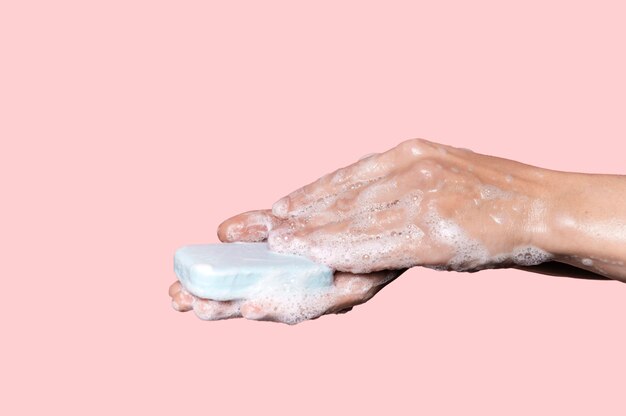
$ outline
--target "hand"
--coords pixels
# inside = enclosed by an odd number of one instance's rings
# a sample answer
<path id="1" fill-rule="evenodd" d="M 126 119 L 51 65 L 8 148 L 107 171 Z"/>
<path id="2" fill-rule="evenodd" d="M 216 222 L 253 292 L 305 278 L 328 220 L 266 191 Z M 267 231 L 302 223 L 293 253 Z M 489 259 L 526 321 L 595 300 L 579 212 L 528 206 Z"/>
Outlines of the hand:
<path id="1" fill-rule="evenodd" d="M 172 304 L 175 309 L 181 311 L 188 311 L 193 309 L 197 316 L 205 320 L 216 320 L 242 317 L 248 319 L 272 321 L 293 324 L 327 314 L 347 312 L 357 305 L 366 302 L 385 286 L 399 276 L 405 270 L 392 270 L 366 274 L 354 274 L 342 272 L 335 272 L 333 288 L 321 297 L 310 296 L 304 301 L 289 305 L 269 300 L 244 299 L 229 301 L 218 301 L 196 297 L 184 289 L 178 281 L 170 286 L 169 294 L 172 298 Z M 282 221 L 272 215 L 268 209 L 261 211 L 252 211 L 235 216 L 222 223 L 218 229 L 218 236 L 222 242 L 246 241 L 251 242 L 265 240 L 271 227 L 280 225 Z"/>
<path id="2" fill-rule="evenodd" d="M 551 259 L 551 255 L 536 245 L 536 239 L 546 232 L 548 214 L 550 209 L 548 177 L 554 172 L 505 159 L 489 156 L 420 139 L 410 139 L 381 154 L 370 155 L 349 166 L 337 170 L 291 193 L 274 204 L 272 213 L 283 222 L 271 223 L 268 242 L 272 251 L 304 255 L 337 270 L 358 273 L 407 268 L 418 265 L 440 269 L 471 271 L 492 267 L 536 265 Z"/>

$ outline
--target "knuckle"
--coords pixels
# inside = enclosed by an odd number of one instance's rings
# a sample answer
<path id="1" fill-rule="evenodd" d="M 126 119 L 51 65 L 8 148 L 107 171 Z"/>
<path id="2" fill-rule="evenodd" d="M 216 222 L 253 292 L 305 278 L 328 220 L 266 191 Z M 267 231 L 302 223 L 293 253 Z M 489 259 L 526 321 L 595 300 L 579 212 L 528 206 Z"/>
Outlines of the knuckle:
<path id="1" fill-rule="evenodd" d="M 337 169 L 332 175 L 331 181 L 329 181 L 333 184 L 340 184 L 344 182 L 350 177 L 351 171 L 352 170 L 347 167 L 342 167 L 344 168 Z"/>
<path id="2" fill-rule="evenodd" d="M 311 197 L 315 195 L 316 190 L 319 185 L 319 180 L 315 182 L 310 184 L 308 184 L 301 188 L 302 190 L 302 196 L 307 197 Z"/>
<path id="3" fill-rule="evenodd" d="M 412 138 L 402 142 L 397 146 L 399 150 L 405 153 L 417 156 L 425 153 L 430 143 L 424 139 L 420 138 Z"/>

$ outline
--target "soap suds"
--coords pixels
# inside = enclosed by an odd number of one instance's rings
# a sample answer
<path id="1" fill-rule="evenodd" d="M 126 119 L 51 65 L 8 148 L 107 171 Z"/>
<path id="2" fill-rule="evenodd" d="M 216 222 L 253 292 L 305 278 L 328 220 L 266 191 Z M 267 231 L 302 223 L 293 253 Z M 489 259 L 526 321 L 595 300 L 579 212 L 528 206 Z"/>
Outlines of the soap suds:
<path id="1" fill-rule="evenodd" d="M 520 246 L 515 248 L 511 254 L 511 258 L 515 264 L 523 266 L 531 266 L 540 264 L 551 260 L 553 256 L 549 253 L 539 248 L 529 245 L 527 246 Z"/>
<path id="2" fill-rule="evenodd" d="M 296 237 L 286 242 L 280 237 L 283 233 L 294 235 L 288 230 L 280 230 L 270 234 L 268 242 L 271 249 L 280 253 L 288 253 L 308 256 L 316 262 L 328 265 L 336 270 L 365 273 L 381 269 L 381 265 L 388 264 L 398 268 L 411 267 L 417 264 L 417 256 L 410 258 L 404 254 L 410 246 L 417 250 L 418 243 L 424 237 L 424 231 L 411 221 L 420 213 L 423 193 L 418 190 L 404 195 L 401 199 L 379 203 L 371 203 L 381 190 L 398 187 L 394 180 L 377 186 L 378 191 L 371 194 L 365 192 L 359 197 L 360 205 L 368 203 L 363 210 L 346 219 L 348 226 L 345 232 L 332 233 L 324 229 L 311 231 L 304 239 Z M 374 232 L 378 228 L 382 228 L 381 233 Z"/>
<path id="3" fill-rule="evenodd" d="M 284 217 L 287 215 L 289 203 L 289 199 L 288 197 L 284 197 L 274 203 L 272 207 L 272 212 L 275 216 L 280 217 Z"/>
<path id="4" fill-rule="evenodd" d="M 425 218 L 426 223 L 429 227 L 428 232 L 428 236 L 439 243 L 452 248 L 454 255 L 446 264 L 447 268 L 458 271 L 464 271 L 474 269 L 487 261 L 489 257 L 489 253 L 485 247 L 478 241 L 470 238 L 458 224 L 451 220 L 442 218 L 438 213 L 432 200 Z"/>
<path id="5" fill-rule="evenodd" d="M 462 227 L 452 220 L 443 217 L 439 214 L 434 200 L 429 201 L 428 206 L 422 206 L 424 195 L 420 190 L 406 195 L 400 199 L 379 205 L 374 204 L 369 206 L 369 210 L 362 211 L 350 219 L 350 223 L 345 232 L 333 233 L 324 228 L 310 232 L 303 238 L 296 237 L 285 241 L 281 232 L 270 234 L 269 244 L 271 249 L 278 252 L 296 254 L 307 256 L 319 263 L 326 264 L 336 270 L 358 273 L 365 273 L 377 270 L 388 264 L 397 268 L 412 267 L 424 263 L 418 254 L 431 241 L 450 249 L 450 257 L 446 264 L 434 267 L 440 269 L 462 271 L 473 271 L 501 265 L 506 262 L 524 266 L 536 265 L 550 260 L 553 255 L 533 246 L 517 246 L 509 253 L 491 253 L 481 241 L 471 238 Z M 509 194 L 494 186 L 482 186 L 482 195 L 485 199 L 508 198 Z M 508 216 L 497 211 L 487 215 L 497 224 L 504 224 Z M 382 230 L 378 233 L 373 233 L 377 226 Z M 379 212 L 386 215 L 382 217 L 375 216 Z M 421 217 L 419 225 L 413 221 Z M 289 236 L 294 235 L 288 230 L 284 230 Z M 422 240 L 428 238 L 425 246 Z"/>
<path id="6" fill-rule="evenodd" d="M 481 198 L 486 200 L 501 199 L 511 199 L 511 194 L 493 185 L 481 185 L 480 190 Z"/>

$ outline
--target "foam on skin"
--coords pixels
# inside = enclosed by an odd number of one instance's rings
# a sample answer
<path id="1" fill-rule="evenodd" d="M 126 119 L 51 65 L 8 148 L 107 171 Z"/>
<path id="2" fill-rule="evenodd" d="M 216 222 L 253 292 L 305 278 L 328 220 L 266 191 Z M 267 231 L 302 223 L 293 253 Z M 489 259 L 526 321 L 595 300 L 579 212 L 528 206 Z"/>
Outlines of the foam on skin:
<path id="1" fill-rule="evenodd" d="M 336 313 L 368 300 L 381 288 L 399 275 L 401 271 L 391 270 L 372 274 L 366 277 L 360 276 L 339 275 L 335 277 L 333 287 L 302 290 L 294 293 L 285 294 L 280 286 L 267 286 L 263 291 L 248 299 L 240 299 L 228 301 L 216 301 L 197 297 L 189 292 L 178 282 L 178 288 L 170 288 L 170 293 L 172 297 L 172 305 L 175 310 L 183 312 L 191 310 L 202 320 L 216 320 L 243 317 L 250 319 L 267 319 L 289 324 L 294 324 L 307 320 L 313 319 L 327 313 Z"/>
<path id="2" fill-rule="evenodd" d="M 503 190 L 496 186 L 492 185 L 482 185 L 480 188 L 481 198 L 486 200 L 497 199 L 507 199 L 511 198 L 511 194 Z"/>
<path id="3" fill-rule="evenodd" d="M 469 271 L 513 265 L 532 266 L 552 259 L 552 254 L 532 245 L 515 245 L 516 241 L 527 241 L 526 235 L 543 231 L 546 208 L 541 200 L 525 187 L 517 171 L 507 169 L 495 175 L 490 157 L 438 146 L 422 141 L 410 141 L 384 153 L 368 157 L 356 164 L 336 171 L 301 189 L 275 204 L 273 213 L 285 221 L 269 231 L 268 242 L 271 251 L 305 256 L 339 271 L 367 273 L 379 270 L 407 268 L 419 265 L 444 270 Z"/>
<path id="4" fill-rule="evenodd" d="M 367 273 L 372 271 L 385 269 L 385 264 L 389 264 L 389 268 L 399 269 L 416 266 L 416 258 L 413 254 L 417 248 L 417 244 L 424 236 L 423 230 L 415 224 L 405 220 L 407 212 L 412 216 L 419 214 L 423 194 L 420 190 L 405 194 L 401 199 L 385 203 L 372 203 L 372 199 L 368 194 L 362 195 L 361 203 L 364 207 L 344 220 L 349 224 L 349 229 L 331 233 L 323 230 L 311 233 L 306 239 L 298 238 L 293 229 L 282 228 L 270 233 L 269 242 L 273 250 L 284 253 L 305 254 L 319 262 L 343 271 Z M 367 232 L 370 228 L 381 232 Z M 394 186 L 387 183 L 384 187 Z M 415 250 L 406 250 L 412 246 Z"/>
<path id="5" fill-rule="evenodd" d="M 305 199 L 291 208 L 286 218 L 290 226 L 279 226 L 270 231 L 268 241 L 270 249 L 277 252 L 304 255 L 340 271 L 366 273 L 387 268 L 403 268 L 419 265 L 434 266 L 448 270 L 469 271 L 509 264 L 534 265 L 552 259 L 552 255 L 535 246 L 517 246 L 503 235 L 520 226 L 531 232 L 541 232 L 546 209 L 542 201 L 529 198 L 524 189 L 512 184 L 513 174 L 496 175 L 481 166 L 483 156 L 448 148 L 417 140 L 404 143 L 381 155 L 364 160 L 348 169 L 341 169 L 329 180 L 320 180 L 318 187 L 306 189 L 315 193 L 317 200 Z M 375 168 L 384 156 L 386 169 Z M 383 175 L 372 175 L 373 170 Z"/>
<path id="6" fill-rule="evenodd" d="M 426 211 L 422 205 L 424 193 L 419 190 L 405 195 L 392 203 L 369 205 L 369 209 L 361 211 L 344 221 L 344 229 L 337 224 L 337 232 L 330 232 L 328 228 L 313 231 L 301 238 L 291 229 L 279 229 L 269 235 L 270 248 L 278 252 L 306 255 L 321 263 L 327 264 L 336 269 L 356 273 L 365 273 L 386 268 L 406 268 L 422 265 L 440 270 L 473 271 L 510 264 L 532 266 L 551 260 L 553 256 L 540 248 L 529 245 L 516 246 L 509 252 L 491 252 L 481 241 L 471 238 L 458 223 L 439 214 L 434 200 L 429 200 Z M 509 199 L 509 195 L 494 187 L 481 187 L 482 199 Z M 451 253 L 443 264 L 433 264 L 433 250 Z M 360 200 L 363 205 L 374 196 L 367 194 Z M 489 214 L 498 224 L 502 223 L 502 217 Z"/>

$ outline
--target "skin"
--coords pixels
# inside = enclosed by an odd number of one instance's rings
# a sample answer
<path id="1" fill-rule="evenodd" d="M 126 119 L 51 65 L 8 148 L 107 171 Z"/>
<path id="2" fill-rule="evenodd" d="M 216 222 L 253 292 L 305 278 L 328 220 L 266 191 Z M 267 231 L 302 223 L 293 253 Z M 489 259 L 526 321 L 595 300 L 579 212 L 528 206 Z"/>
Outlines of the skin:
<path id="1" fill-rule="evenodd" d="M 272 251 L 303 255 L 336 269 L 334 286 L 323 309 L 313 319 L 324 314 L 346 312 L 354 306 L 365 302 L 410 267 L 423 266 L 437 269 L 473 272 L 488 268 L 510 267 L 550 275 L 626 281 L 626 176 L 585 174 L 554 171 L 421 139 L 410 139 L 383 153 L 368 155 L 353 164 L 330 173 L 276 201 L 271 210 L 249 211 L 226 220 L 218 227 L 218 237 L 223 242 L 267 240 Z M 275 305 L 245 300 L 222 302 L 196 298 L 175 282 L 170 289 L 174 307 L 180 311 L 193 310 L 205 320 L 239 317 L 258 320 L 285 321 L 280 312 L 273 312 Z"/>

